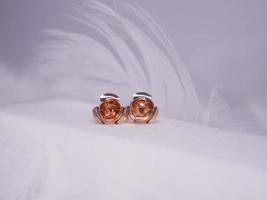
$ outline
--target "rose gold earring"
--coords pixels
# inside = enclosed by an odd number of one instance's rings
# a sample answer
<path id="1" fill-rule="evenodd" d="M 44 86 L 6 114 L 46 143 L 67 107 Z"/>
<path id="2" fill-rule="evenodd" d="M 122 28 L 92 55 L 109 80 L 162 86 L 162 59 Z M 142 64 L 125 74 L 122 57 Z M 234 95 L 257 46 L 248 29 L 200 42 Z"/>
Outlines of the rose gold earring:
<path id="1" fill-rule="evenodd" d="M 128 121 L 138 123 L 149 123 L 153 121 L 154 121 L 158 114 L 158 109 L 154 104 L 152 100 L 152 96 L 150 94 L 143 92 L 138 92 L 133 95 L 133 100 L 130 104 L 126 109 L 126 117 Z"/>
<path id="2" fill-rule="evenodd" d="M 125 119 L 125 108 L 121 106 L 121 105 L 119 102 L 119 98 L 117 95 L 110 93 L 106 93 L 101 95 L 100 100 L 101 102 L 99 106 L 94 107 L 92 112 L 94 117 L 97 122 L 102 124 L 111 123 L 117 124 L 121 122 Z"/>

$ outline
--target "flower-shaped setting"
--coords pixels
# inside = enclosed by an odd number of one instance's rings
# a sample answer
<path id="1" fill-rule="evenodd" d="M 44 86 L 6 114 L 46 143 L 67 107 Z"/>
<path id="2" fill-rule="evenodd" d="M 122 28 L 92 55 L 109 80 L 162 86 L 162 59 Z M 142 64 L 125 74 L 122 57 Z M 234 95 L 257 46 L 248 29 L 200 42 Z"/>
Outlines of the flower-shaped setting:
<path id="1" fill-rule="evenodd" d="M 125 108 L 121 106 L 121 105 L 119 102 L 119 98 L 117 95 L 110 93 L 106 93 L 101 95 L 100 100 L 101 101 L 100 105 L 94 108 L 93 111 L 93 115 L 97 122 L 102 124 L 111 123 L 117 124 L 123 120 L 124 118 Z"/>
<path id="2" fill-rule="evenodd" d="M 150 94 L 143 92 L 138 92 L 133 95 L 133 100 L 127 108 L 126 111 L 126 116 L 129 121 L 139 123 L 148 123 L 152 121 L 157 117 L 158 113 L 158 109 L 154 104 L 152 100 L 152 96 Z"/>

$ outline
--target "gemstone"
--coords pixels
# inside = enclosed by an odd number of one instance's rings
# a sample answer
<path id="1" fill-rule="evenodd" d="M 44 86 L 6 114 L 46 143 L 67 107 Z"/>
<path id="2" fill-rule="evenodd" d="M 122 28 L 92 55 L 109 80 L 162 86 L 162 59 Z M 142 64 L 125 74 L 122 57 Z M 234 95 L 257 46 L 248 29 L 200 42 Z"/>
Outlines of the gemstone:
<path id="1" fill-rule="evenodd" d="M 146 122 L 145 121 L 149 120 L 150 117 L 153 111 L 154 105 L 152 101 L 150 99 L 146 98 L 136 98 L 130 105 L 130 111 L 137 121 L 142 121 Z"/>
<path id="2" fill-rule="evenodd" d="M 100 114 L 102 118 L 103 119 L 109 122 L 114 122 L 119 118 L 121 111 L 121 106 L 118 100 L 113 98 L 108 98 L 103 100 L 99 107 L 100 109 Z"/>

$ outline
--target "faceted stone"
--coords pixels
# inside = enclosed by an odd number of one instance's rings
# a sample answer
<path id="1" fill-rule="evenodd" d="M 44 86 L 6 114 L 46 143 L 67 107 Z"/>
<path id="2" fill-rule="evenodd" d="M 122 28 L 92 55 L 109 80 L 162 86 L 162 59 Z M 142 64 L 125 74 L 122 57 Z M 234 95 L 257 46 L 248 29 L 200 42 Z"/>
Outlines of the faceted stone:
<path id="1" fill-rule="evenodd" d="M 108 99 L 103 100 L 99 107 L 101 117 L 106 121 L 110 122 L 114 122 L 118 120 L 121 110 L 121 106 L 118 100 L 116 99 L 110 98 L 106 98 Z"/>
<path id="2" fill-rule="evenodd" d="M 146 98 L 138 98 L 134 100 L 133 100 L 131 104 L 130 105 L 130 111 L 135 118 L 136 120 L 145 122 L 150 118 L 151 114 L 153 111 L 154 105 L 152 101 L 150 99 Z"/>

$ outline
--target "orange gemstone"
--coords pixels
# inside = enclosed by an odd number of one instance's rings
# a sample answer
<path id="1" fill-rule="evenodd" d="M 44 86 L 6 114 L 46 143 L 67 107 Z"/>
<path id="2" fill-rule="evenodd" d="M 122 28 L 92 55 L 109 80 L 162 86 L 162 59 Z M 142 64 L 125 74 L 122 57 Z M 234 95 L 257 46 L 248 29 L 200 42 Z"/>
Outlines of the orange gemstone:
<path id="1" fill-rule="evenodd" d="M 101 103 L 99 107 L 100 109 L 100 114 L 101 118 L 109 122 L 113 122 L 117 121 L 120 115 L 121 107 L 121 106 L 118 100 L 110 98 L 107 98 Z"/>
<path id="2" fill-rule="evenodd" d="M 154 105 L 152 101 L 150 99 L 146 98 L 136 98 L 130 105 L 130 112 L 132 113 L 136 120 L 145 122 L 146 121 L 150 118 L 151 114 L 153 111 Z"/>

